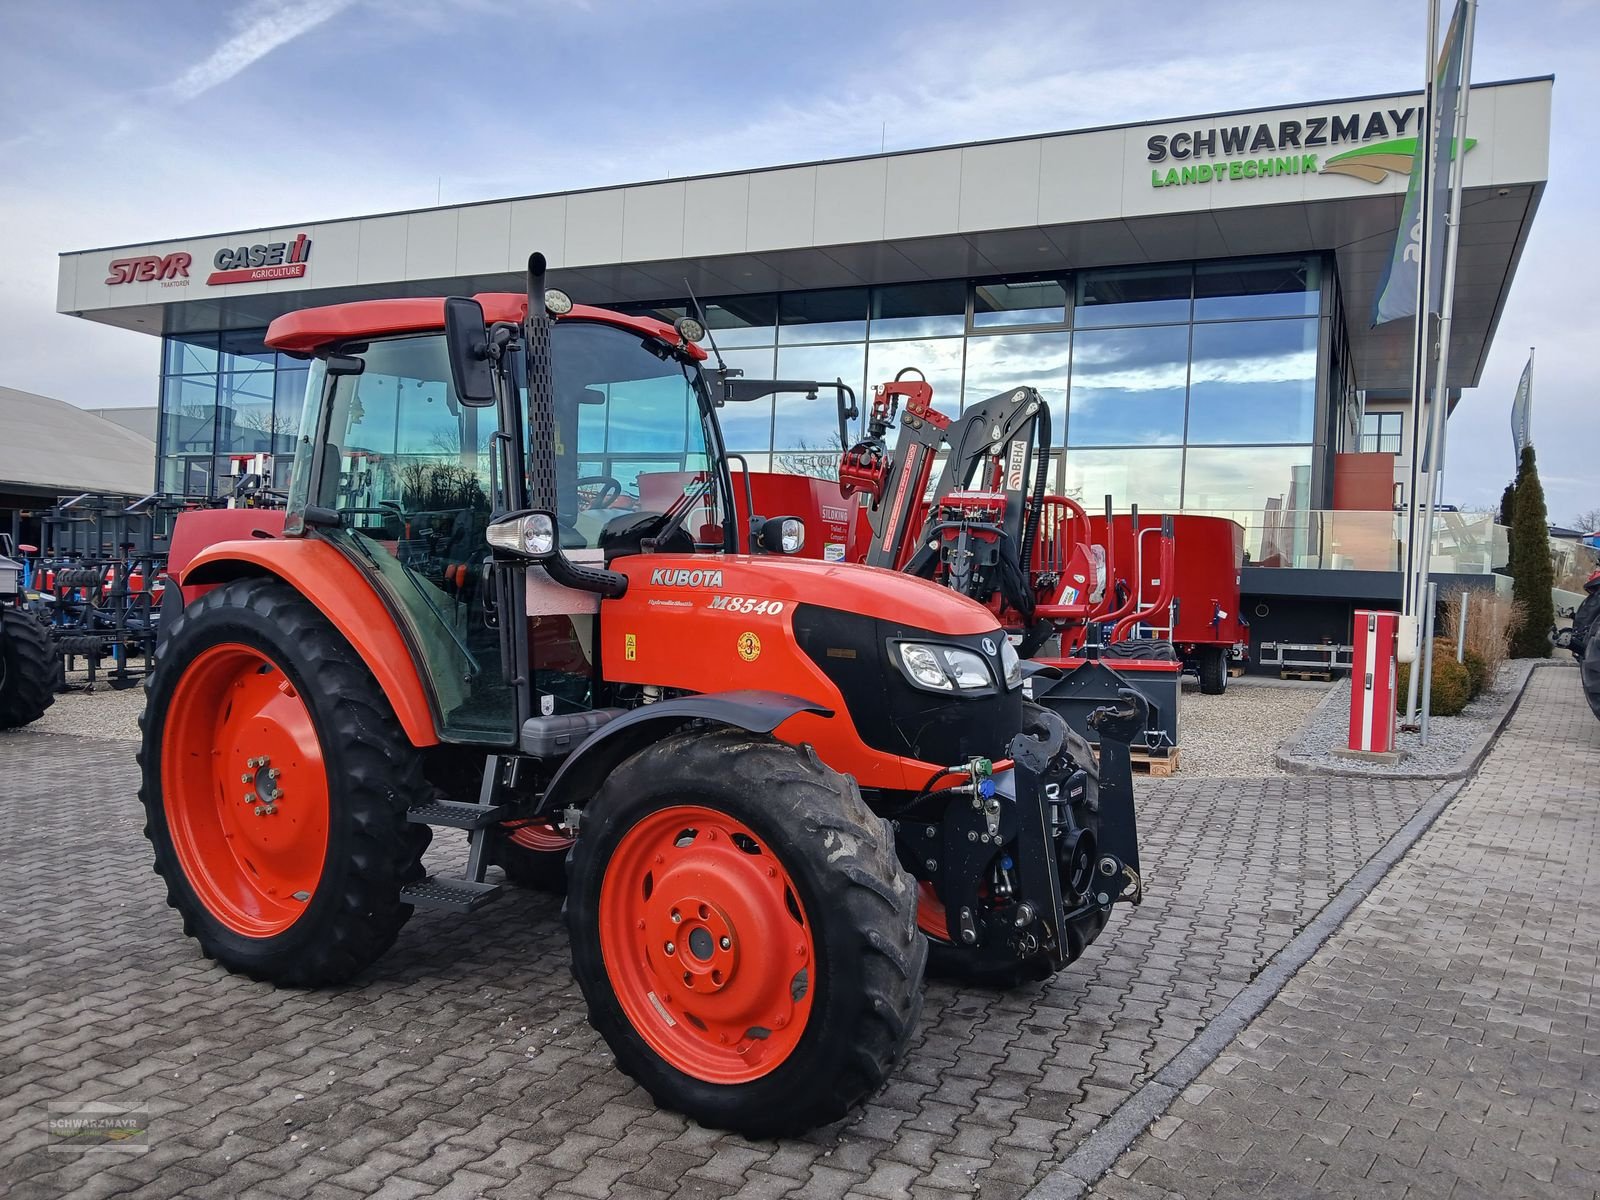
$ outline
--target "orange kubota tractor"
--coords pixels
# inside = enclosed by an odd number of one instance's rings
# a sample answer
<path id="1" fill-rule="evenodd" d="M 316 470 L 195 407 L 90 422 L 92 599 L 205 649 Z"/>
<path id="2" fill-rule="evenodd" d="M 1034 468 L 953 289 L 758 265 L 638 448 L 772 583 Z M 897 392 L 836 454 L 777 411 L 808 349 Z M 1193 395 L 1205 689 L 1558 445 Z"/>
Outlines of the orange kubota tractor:
<path id="1" fill-rule="evenodd" d="M 1023 701 L 1023 665 L 986 607 L 901 572 L 799 559 L 803 523 L 777 516 L 739 528 L 716 408 L 701 368 L 699 321 L 661 322 L 577 305 L 544 285 L 544 258 L 532 256 L 527 295 L 367 301 L 291 313 L 272 323 L 268 344 L 313 360 L 286 510 L 197 515 L 236 536 L 198 548 L 181 523 L 144 724 L 142 794 L 157 869 L 189 935 L 228 969 L 284 985 L 347 981 L 386 951 L 416 906 L 470 912 L 497 893 L 492 864 L 512 881 L 565 892 L 574 975 L 616 1062 L 662 1104 L 751 1135 L 797 1131 L 839 1118 L 885 1080 L 915 1028 L 925 962 L 992 984 L 1046 976 L 1075 959 L 1141 885 L 1126 741 L 1141 722 L 1137 696 L 1099 712 L 1100 760 L 1052 714 Z M 469 831 L 464 875 L 430 878 L 421 863 L 433 826 Z M 659 474 L 687 480 L 664 506 L 641 503 Z"/>

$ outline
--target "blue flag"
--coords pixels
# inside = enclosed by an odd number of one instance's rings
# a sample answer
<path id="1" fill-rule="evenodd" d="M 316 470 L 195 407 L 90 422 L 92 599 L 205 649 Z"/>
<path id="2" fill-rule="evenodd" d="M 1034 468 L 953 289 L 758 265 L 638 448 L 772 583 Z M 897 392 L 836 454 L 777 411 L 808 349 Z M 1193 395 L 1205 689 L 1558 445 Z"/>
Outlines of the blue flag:
<path id="1" fill-rule="evenodd" d="M 1417 314 L 1419 305 L 1417 264 L 1424 254 L 1423 233 L 1425 206 L 1423 200 L 1424 176 L 1431 162 L 1431 182 L 1427 205 L 1433 216 L 1430 244 L 1425 250 L 1434 312 L 1442 300 L 1442 277 L 1447 226 L 1444 216 L 1448 209 L 1449 171 L 1443 148 L 1450 145 L 1457 154 L 1464 150 L 1453 146 L 1453 132 L 1459 96 L 1464 48 L 1465 0 L 1458 0 L 1435 71 L 1430 126 L 1418 140 L 1396 242 L 1375 302 L 1372 326 Z"/>

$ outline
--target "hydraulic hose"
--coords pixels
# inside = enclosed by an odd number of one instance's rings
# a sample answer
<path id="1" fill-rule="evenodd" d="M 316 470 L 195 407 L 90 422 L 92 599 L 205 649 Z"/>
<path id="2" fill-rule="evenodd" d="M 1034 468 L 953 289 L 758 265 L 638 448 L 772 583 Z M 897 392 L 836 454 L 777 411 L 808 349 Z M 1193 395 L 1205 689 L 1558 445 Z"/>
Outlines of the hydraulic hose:
<path id="1" fill-rule="evenodd" d="M 1020 569 L 1023 580 L 1031 595 L 1031 566 L 1038 525 L 1042 515 L 1043 501 L 1047 487 L 1052 434 L 1050 409 L 1041 396 L 1040 406 L 1035 416 L 1036 433 L 1035 444 L 1038 448 L 1035 484 L 1025 517 L 1020 554 Z"/>

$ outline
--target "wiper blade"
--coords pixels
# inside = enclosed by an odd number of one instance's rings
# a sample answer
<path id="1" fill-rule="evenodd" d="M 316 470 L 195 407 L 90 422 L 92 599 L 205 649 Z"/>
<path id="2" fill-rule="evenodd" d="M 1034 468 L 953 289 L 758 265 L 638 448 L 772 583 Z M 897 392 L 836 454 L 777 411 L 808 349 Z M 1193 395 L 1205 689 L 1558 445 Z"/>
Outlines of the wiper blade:
<path id="1" fill-rule="evenodd" d="M 666 521 L 662 527 L 650 541 L 658 545 L 667 541 L 680 527 L 695 503 L 704 497 L 713 485 L 713 479 L 707 474 L 700 480 L 687 486 L 665 515 Z"/>

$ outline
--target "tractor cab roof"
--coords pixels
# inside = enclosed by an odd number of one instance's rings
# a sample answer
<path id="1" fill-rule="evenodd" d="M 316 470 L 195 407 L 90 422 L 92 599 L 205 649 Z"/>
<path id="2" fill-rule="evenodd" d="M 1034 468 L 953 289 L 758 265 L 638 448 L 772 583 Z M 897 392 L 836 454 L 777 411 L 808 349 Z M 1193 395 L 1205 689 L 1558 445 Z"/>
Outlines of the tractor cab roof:
<path id="1" fill-rule="evenodd" d="M 440 297 L 368 300 L 299 310 L 276 317 L 268 328 L 265 344 L 288 353 L 309 354 L 323 347 L 348 341 L 444 329 L 444 299 Z M 696 344 L 686 343 L 675 327 L 652 317 L 630 315 L 588 305 L 574 305 L 570 312 L 552 320 L 593 320 L 624 328 L 683 350 L 696 360 L 704 360 L 707 354 Z M 526 312 L 526 297 L 518 293 L 481 293 L 473 297 L 482 307 L 487 322 L 522 322 Z"/>

